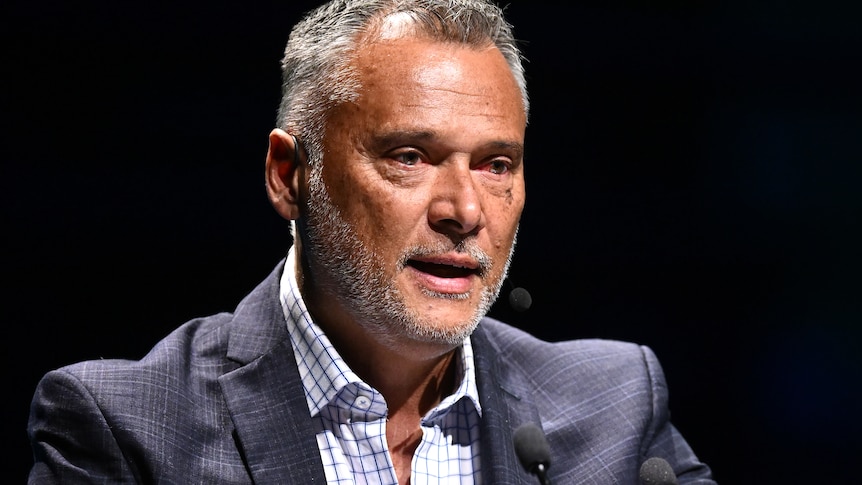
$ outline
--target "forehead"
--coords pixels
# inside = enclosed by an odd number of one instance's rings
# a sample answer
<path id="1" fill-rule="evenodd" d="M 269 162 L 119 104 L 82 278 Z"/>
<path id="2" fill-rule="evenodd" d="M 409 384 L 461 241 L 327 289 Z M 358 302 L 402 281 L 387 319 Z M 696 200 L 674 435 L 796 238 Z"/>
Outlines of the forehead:
<path id="1" fill-rule="evenodd" d="M 491 44 L 476 46 L 437 41 L 421 37 L 409 36 L 391 39 L 379 37 L 373 42 L 364 43 L 354 59 L 352 65 L 360 85 L 356 107 L 381 120 L 390 115 L 434 118 L 456 115 L 462 117 L 487 119 L 504 119 L 525 126 L 525 113 L 520 90 L 506 60 L 497 48 Z"/>

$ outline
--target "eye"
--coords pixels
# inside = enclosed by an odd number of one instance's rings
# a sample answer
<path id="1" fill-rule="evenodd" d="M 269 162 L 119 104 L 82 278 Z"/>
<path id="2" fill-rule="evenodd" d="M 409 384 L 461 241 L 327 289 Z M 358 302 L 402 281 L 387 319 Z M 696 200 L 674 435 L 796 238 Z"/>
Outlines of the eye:
<path id="1" fill-rule="evenodd" d="M 501 175 L 507 173 L 509 170 L 509 165 L 506 161 L 502 160 L 492 160 L 486 165 L 486 169 L 492 174 Z"/>
<path id="2" fill-rule="evenodd" d="M 393 154 L 391 158 L 395 160 L 404 165 L 410 166 L 414 166 L 422 162 L 422 154 L 414 149 L 405 151 Z"/>

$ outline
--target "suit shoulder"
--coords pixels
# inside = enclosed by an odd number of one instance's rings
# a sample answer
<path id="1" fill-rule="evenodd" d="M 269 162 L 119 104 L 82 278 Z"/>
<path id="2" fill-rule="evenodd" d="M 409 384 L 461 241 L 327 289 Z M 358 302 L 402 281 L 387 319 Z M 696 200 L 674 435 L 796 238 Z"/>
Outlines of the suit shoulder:
<path id="1" fill-rule="evenodd" d="M 555 385 L 561 382 L 569 382 L 574 375 L 582 382 L 599 381 L 611 386 L 623 382 L 639 382 L 663 385 L 664 376 L 657 358 L 649 347 L 635 343 L 608 339 L 588 338 L 551 342 L 540 339 L 525 331 L 492 319 L 485 319 L 482 324 L 483 334 L 488 344 L 493 347 L 501 368 L 516 368 L 533 382 L 543 382 Z"/>
<path id="2" fill-rule="evenodd" d="M 137 359 L 130 357 L 93 359 L 81 361 L 64 366 L 56 371 L 72 376 L 88 385 L 110 382 L 142 385 L 148 382 L 157 382 L 150 379 L 154 374 L 180 376 L 185 373 L 181 370 L 193 364 L 204 369 L 206 361 L 216 359 L 223 360 L 226 351 L 227 327 L 233 316 L 229 313 L 220 313 L 191 320 L 176 328 L 163 338 L 155 343 L 145 355 Z"/>
<path id="3" fill-rule="evenodd" d="M 558 341 L 548 341 L 540 339 L 526 331 L 491 318 L 487 318 L 482 321 L 482 326 L 485 331 L 489 341 L 502 352 L 528 355 L 532 354 L 539 358 L 547 358 L 549 354 L 541 352 L 572 353 L 584 357 L 608 355 L 641 359 L 644 351 L 652 353 L 649 349 L 636 343 L 618 340 L 595 338 L 588 338 Z"/>

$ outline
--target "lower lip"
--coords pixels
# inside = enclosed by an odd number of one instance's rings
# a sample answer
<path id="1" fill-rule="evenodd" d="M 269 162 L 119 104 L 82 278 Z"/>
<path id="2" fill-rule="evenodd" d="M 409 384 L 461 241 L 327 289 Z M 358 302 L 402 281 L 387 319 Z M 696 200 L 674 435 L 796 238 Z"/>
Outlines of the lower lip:
<path id="1" fill-rule="evenodd" d="M 446 294 L 467 294 L 472 288 L 474 275 L 465 277 L 449 278 L 440 277 L 420 271 L 412 267 L 406 267 L 422 287 L 434 292 Z"/>

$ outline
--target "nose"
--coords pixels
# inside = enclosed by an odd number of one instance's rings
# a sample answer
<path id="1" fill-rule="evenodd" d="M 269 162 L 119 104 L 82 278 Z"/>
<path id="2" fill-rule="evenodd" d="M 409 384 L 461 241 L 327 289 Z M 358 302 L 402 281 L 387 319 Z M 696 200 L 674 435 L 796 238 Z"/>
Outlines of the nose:
<path id="1" fill-rule="evenodd" d="M 428 211 L 429 222 L 437 231 L 450 235 L 465 236 L 478 231 L 484 224 L 484 218 L 480 194 L 481 188 L 477 187 L 474 175 L 468 164 L 454 163 L 438 166 L 439 170 L 434 188 L 434 193 Z"/>

